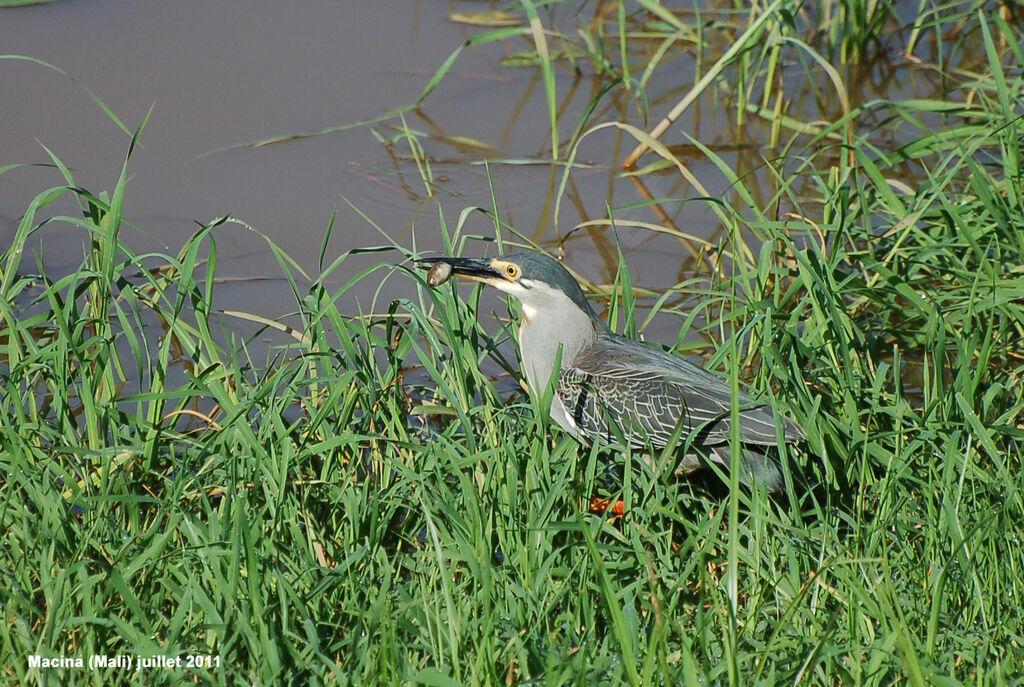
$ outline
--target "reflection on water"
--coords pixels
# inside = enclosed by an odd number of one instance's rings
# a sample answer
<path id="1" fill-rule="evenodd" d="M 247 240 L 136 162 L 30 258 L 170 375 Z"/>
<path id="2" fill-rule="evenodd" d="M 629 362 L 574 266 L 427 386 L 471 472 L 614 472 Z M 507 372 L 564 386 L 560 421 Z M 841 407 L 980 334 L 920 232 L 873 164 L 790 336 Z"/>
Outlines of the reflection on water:
<path id="1" fill-rule="evenodd" d="M 597 282 L 611 279 L 617 262 L 613 233 L 590 226 L 572 234 L 575 227 L 609 217 L 656 224 L 716 244 L 723 228 L 706 206 L 691 183 L 670 166 L 638 183 L 617 168 L 636 141 L 617 128 L 589 134 L 579 146 L 577 161 L 587 165 L 570 173 L 558 218 L 552 215 L 563 168 L 552 164 L 546 97 L 538 68 L 508 59 L 533 47 L 527 37 L 467 48 L 419 109 L 368 126 L 251 150 L 229 150 L 200 158 L 210 150 L 369 119 L 392 108 L 410 105 L 447 54 L 484 28 L 448 21 L 448 12 L 473 13 L 476 3 L 392 2 L 362 12 L 339 6 L 308 8 L 297 18 L 270 3 L 237 3 L 230 31 L 224 31 L 224 9 L 197 5 L 188 19 L 187 46 L 169 38 L 180 19 L 157 2 L 141 2 L 111 13 L 69 2 L 5 12 L 5 50 L 50 60 L 93 89 L 131 126 L 148 104 L 157 104 L 133 167 L 136 177 L 129 194 L 130 214 L 204 220 L 230 213 L 262 229 L 307 265 L 316 252 L 332 206 L 342 206 L 346 245 L 375 242 L 376 232 L 344 206 L 345 198 L 403 242 L 415 225 L 421 246 L 439 246 L 437 207 L 453 218 L 468 204 L 491 209 L 492 182 L 500 216 L 530 240 L 551 248 L 572 233 L 567 247 Z M 803 151 L 819 129 L 845 116 L 834 82 L 803 51 L 783 50 L 774 83 L 742 84 L 731 68 L 673 124 L 664 139 L 712 197 L 743 208 L 727 179 L 688 138 L 701 141 L 728 165 L 761 207 L 770 207 L 780 189 L 770 163 L 785 177 L 796 171 L 776 159 L 814 156 L 819 170 L 843 149 Z M 677 14 L 682 29 L 669 41 L 658 18 L 643 12 L 628 13 L 630 74 L 624 73 L 614 45 L 598 60 L 576 33 L 575 5 L 553 5 L 548 16 L 556 64 L 559 160 L 564 160 L 582 130 L 601 122 L 622 121 L 647 130 L 691 88 L 695 78 L 732 40 L 734 26 L 745 17 L 711 4 Z M 68 159 L 85 187 L 108 188 L 128 142 L 72 83 L 35 65 L 4 63 L 3 91 L 37 93 L 35 99 L 3 98 L 9 161 L 46 161 L 37 138 Z M 933 66 L 939 54 L 929 35 L 896 14 L 885 21 L 908 23 L 889 45 L 875 45 L 869 59 L 839 70 L 842 83 L 859 127 L 879 146 L 898 147 L 915 131 L 892 126 L 886 100 L 939 97 L 950 85 Z M 619 232 L 623 252 L 654 288 L 669 286 L 703 268 L 685 240 Z M 2 212 L 10 217 L 40 188 L 40 175 L 7 174 Z M 980 40 L 964 37 L 945 73 L 969 72 L 985 59 Z M 617 31 L 614 3 L 597 3 L 586 24 L 593 33 Z M 92 48 L 126 31 L 138 38 L 114 55 Z M 181 244 L 183 228 L 167 226 L 155 240 L 170 247 Z M 773 114 L 779 108 L 807 131 L 780 129 Z M 815 193 L 811 180 L 797 192 L 812 204 Z M 748 112 L 734 108 L 742 88 Z M 913 168 L 900 178 L 913 189 Z M 491 181 L 480 163 L 490 159 Z M 646 264 L 660 254 L 673 259 Z"/>
<path id="2" fill-rule="evenodd" d="M 479 3 L 394 0 L 310 5 L 295 13 L 269 1 L 196 4 L 186 12 L 157 0 L 122 3 L 104 0 L 91 3 L 60 3 L 5 11 L 0 31 L 5 50 L 52 62 L 96 93 L 131 129 L 153 105 L 153 114 L 131 166 L 126 212 L 139 228 L 125 232 L 131 246 L 176 251 L 200 223 L 231 213 L 282 246 L 306 269 L 315 268 L 332 211 L 339 210 L 328 254 L 382 242 L 378 227 L 397 245 L 440 251 L 442 223 L 458 237 L 494 237 L 495 209 L 507 241 L 538 244 L 563 256 L 581 276 L 599 286 L 614 281 L 622 251 L 637 287 L 654 290 L 713 278 L 723 270 L 724 227 L 715 203 L 750 221 L 752 204 L 777 220 L 821 215 L 819 176 L 850 153 L 841 128 L 828 129 L 848 116 L 859 136 L 878 149 L 896 150 L 920 134 L 920 127 L 903 125 L 888 103 L 904 98 L 943 98 L 986 61 L 977 31 L 941 53 L 933 34 L 899 13 L 879 19 L 895 28 L 884 45 L 809 32 L 808 42 L 836 66 L 831 74 L 796 44 L 781 45 L 771 80 L 746 84 L 731 67 L 671 125 L 663 140 L 686 169 L 665 164 L 638 178 L 619 167 L 637 141 L 619 127 L 584 133 L 602 122 L 625 122 L 647 131 L 678 102 L 730 43 L 747 15 L 710 3 L 677 13 L 678 28 L 666 31 L 664 19 L 632 8 L 624 19 L 631 38 L 625 66 L 616 41 L 594 40 L 618 32 L 616 2 L 589 4 L 583 30 L 577 28 L 576 3 L 552 4 L 544 13 L 554 64 L 557 147 L 552 150 L 547 93 L 540 68 L 524 58 L 534 47 L 528 35 L 467 47 L 419 108 L 410 107 L 438 67 L 458 46 L 487 29 L 448 20 L 449 12 L 477 12 Z M 0 63 L 0 112 L 6 149 L 2 163 L 49 163 L 41 141 L 72 168 L 80 185 L 95 191 L 112 188 L 129 140 L 69 79 L 31 63 Z M 289 293 L 257 278 L 280 276 L 279 266 L 258 234 L 235 228 L 221 232 L 219 267 L 224 279 L 252 279 L 251 288 L 221 288 L 226 307 L 277 316 L 293 308 Z M 63 182 L 52 167 L 11 170 L 0 187 L 0 241 L 9 239 L 30 199 L 43 188 Z M 42 233 L 48 265 L 75 264 L 85 237 L 68 225 L 54 225 Z M 911 193 L 922 179 L 918 162 L 908 155 L 895 182 Z M 655 320 L 647 331 L 650 339 L 673 341 L 680 322 Z M 375 293 L 350 292 L 352 298 L 385 300 L 405 294 L 390 282 Z M 340 130 L 257 147 L 231 147 L 331 128 Z M 364 126 L 344 127 L 397 108 L 404 113 Z M 840 58 L 850 50 L 865 50 L 865 58 L 846 67 Z M 922 126 L 941 127 L 945 115 L 924 113 Z M 814 26 L 824 18 L 802 14 L 793 20 Z M 717 165 L 722 164 L 741 182 L 746 197 Z M 475 255 L 494 248 L 469 243 L 464 250 Z M 52 213 L 74 214 L 76 207 L 56 204 Z M 572 151 L 577 165 L 565 176 L 565 162 Z M 649 153 L 639 167 L 662 164 Z"/>

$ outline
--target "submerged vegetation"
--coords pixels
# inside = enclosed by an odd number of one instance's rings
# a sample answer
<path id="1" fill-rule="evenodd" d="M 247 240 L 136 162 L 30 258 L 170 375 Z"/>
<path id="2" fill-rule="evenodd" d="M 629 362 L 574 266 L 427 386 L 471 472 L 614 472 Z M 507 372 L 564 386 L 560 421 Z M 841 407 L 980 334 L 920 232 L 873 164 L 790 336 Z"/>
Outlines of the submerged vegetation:
<path id="1" fill-rule="evenodd" d="M 59 673 L 30 668 L 24 656 L 212 656 L 216 667 L 161 675 L 155 681 L 227 684 L 1009 684 L 1021 678 L 1024 661 L 1024 203 L 1021 15 L 1013 3 L 917 3 L 915 15 L 890 2 L 775 2 L 755 10 L 677 10 L 656 1 L 538 4 L 524 0 L 496 12 L 455 17 L 477 25 L 466 44 L 500 49 L 542 77 L 550 113 L 548 162 L 560 171 L 557 202 L 567 197 L 585 137 L 613 127 L 645 151 L 622 173 L 637 181 L 673 174 L 717 213 L 719 242 L 703 242 L 668 225 L 631 220 L 620 225 L 673 234 L 692 249 L 698 276 L 663 294 L 641 293 L 625 271 L 599 291 L 620 331 L 643 329 L 638 299 L 686 328 L 698 321 L 715 345 L 707 366 L 775 400 L 807 430 L 807 444 L 783 466 L 790 491 L 780 499 L 652 473 L 633 456 L 606 456 L 557 433 L 527 397 L 502 391 L 484 370 L 517 369 L 505 343 L 515 330 L 476 313 L 480 291 L 428 287 L 393 244 L 346 253 L 310 276 L 268 239 L 295 300 L 295 328 L 264 359 L 232 332 L 260 316 L 220 312 L 216 299 L 217 237 L 232 218 L 202 228 L 175 254 L 134 254 L 121 239 L 126 170 L 109 193 L 91 193 L 51 154 L 66 183 L 39 193 L 0 259 L 0 523 L 5 534 L 0 661 L 7 679 L 106 684 L 126 677 L 117 668 Z M 703 98 L 723 98 L 737 126 L 767 126 L 756 193 L 715 148 L 657 120 Z M 26 249 L 40 227 L 58 223 L 89 238 L 81 267 L 56 275 Z M 935 92 L 886 100 L 856 94 L 854 82 L 900 78 L 906 69 L 930 72 Z M 557 85 L 578 73 L 593 79 L 595 98 L 581 121 L 562 120 Z M 710 161 L 736 193 L 729 203 L 707 196 L 684 156 Z M 375 301 L 359 313 L 348 295 L 357 285 L 399 280 L 409 299 Z M 648 99 L 648 84 L 678 79 L 680 55 L 696 58 L 698 76 L 669 102 Z M 446 247 L 459 251 L 466 244 L 465 215 L 441 219 Z M 428 187 L 431 164 L 405 124 L 397 125 Z M 67 194 L 78 199 L 81 217 L 47 217 L 46 207 Z M 419 96 L 428 99 L 460 58 L 456 49 Z M 356 252 L 383 252 L 384 263 L 358 270 L 349 267 Z M 633 119 L 603 118 L 613 98 L 624 98 Z M 519 236 L 494 218 L 498 243 Z M 622 509 L 590 512 L 604 498 Z M 621 224 L 615 207 L 601 226 Z M 156 675 L 129 674 L 140 685 Z"/>

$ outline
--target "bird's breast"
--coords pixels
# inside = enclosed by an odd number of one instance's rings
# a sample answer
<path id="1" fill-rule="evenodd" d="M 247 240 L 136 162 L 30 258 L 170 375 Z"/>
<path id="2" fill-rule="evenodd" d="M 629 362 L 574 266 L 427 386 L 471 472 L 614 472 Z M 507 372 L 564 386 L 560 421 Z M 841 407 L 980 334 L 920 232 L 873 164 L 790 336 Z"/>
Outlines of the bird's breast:
<path id="1" fill-rule="evenodd" d="M 519 330 L 518 339 L 522 364 L 522 371 L 532 395 L 539 398 L 553 381 L 559 371 L 571 365 L 576 356 L 594 340 L 594 324 L 581 311 L 578 317 L 574 312 L 558 317 L 550 317 L 535 311 L 532 317 L 524 317 Z M 560 365 L 556 371 L 556 362 Z M 565 426 L 560 420 L 559 425 Z"/>

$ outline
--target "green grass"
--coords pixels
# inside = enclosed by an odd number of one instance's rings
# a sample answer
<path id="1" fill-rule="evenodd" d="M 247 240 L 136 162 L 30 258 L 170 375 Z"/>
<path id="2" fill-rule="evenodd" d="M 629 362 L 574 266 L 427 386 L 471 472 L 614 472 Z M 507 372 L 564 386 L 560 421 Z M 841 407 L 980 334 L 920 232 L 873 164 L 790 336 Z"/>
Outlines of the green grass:
<path id="1" fill-rule="evenodd" d="M 1020 66 L 1019 46 L 1005 17 L 931 4 L 920 11 L 915 41 L 932 40 L 949 98 L 853 103 L 831 122 L 779 120 L 778 153 L 763 164 L 777 189 L 767 203 L 759 202 L 724 158 L 692 141 L 738 190 L 735 204 L 713 203 L 723 228 L 710 271 L 658 296 L 644 293 L 623 270 L 606 294 L 618 330 L 641 331 L 654 315 L 707 322 L 708 366 L 774 400 L 807 429 L 808 442 L 784 461 L 790 492 L 778 500 L 724 487 L 713 477 L 688 481 L 650 473 L 634 456 L 607 457 L 559 434 L 532 400 L 505 392 L 484 372 L 517 367 L 504 357 L 515 328 L 479 310 L 479 290 L 425 287 L 423 275 L 405 270 L 399 246 L 378 245 L 382 263 L 357 270 L 346 253 L 309 275 L 268 240 L 295 303 L 296 333 L 264 354 L 232 333 L 254 323 L 218 311 L 217 237 L 233 219 L 202 228 L 175 254 L 134 254 L 120 239 L 127 165 L 109 193 L 90 193 L 53 154 L 66 183 L 39 193 L 0 260 L 0 515 L 4 618 L 0 626 L 0 667 L 14 684 L 460 684 L 1003 685 L 1024 678 L 1024 364 L 1024 221 Z M 739 53 L 747 94 L 732 104 L 737 117 L 749 116 L 774 97 L 754 92 L 783 58 L 844 67 L 887 38 L 885 5 L 822 2 L 801 14 L 778 13 L 768 38 Z M 707 24 L 645 2 L 569 30 L 549 27 L 546 80 L 584 53 L 613 80 L 628 72 L 638 101 L 673 43 L 707 30 Z M 120 670 L 30 670 L 27 655 L 210 656 L 220 666 L 134 675 Z M 79 268 L 58 276 L 24 250 L 40 227 L 60 223 L 83 237 L 89 249 Z M 982 62 L 961 69 L 944 30 L 957 21 L 981 46 Z M 522 9 L 533 28 L 499 29 L 501 38 L 539 36 L 536 24 L 565 14 L 566 5 L 535 3 Z M 410 299 L 356 303 L 350 292 L 397 280 Z M 460 252 L 468 241 L 464 212 L 452 227 L 441 215 L 445 244 Z M 76 197 L 83 216 L 50 218 L 45 209 L 63 194 Z M 594 496 L 624 499 L 621 520 L 588 512 Z M 669 146 L 637 133 L 667 165 L 681 164 Z M 649 61 L 631 61 L 639 38 L 655 46 Z M 551 155 L 572 162 L 579 136 Z M 582 137 L 601 123 L 569 122 Z M 680 332 L 679 349 L 696 354 L 700 349 Z M 814 33 L 800 22 L 826 17 Z M 739 33 L 750 17 L 730 14 Z"/>

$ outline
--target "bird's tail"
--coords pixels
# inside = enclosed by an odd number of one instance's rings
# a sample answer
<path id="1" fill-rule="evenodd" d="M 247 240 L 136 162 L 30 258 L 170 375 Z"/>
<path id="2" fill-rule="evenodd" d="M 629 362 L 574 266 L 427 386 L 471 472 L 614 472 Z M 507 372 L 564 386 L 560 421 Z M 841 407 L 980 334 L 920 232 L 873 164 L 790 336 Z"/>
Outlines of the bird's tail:
<path id="1" fill-rule="evenodd" d="M 766 455 L 744 446 L 740 460 L 740 467 L 739 482 L 749 488 L 762 487 L 769 492 L 782 492 L 786 486 L 780 466 L 772 459 Z M 723 467 L 728 471 L 731 466 L 730 450 L 726 447 L 711 447 L 711 459 Z"/>

